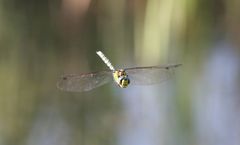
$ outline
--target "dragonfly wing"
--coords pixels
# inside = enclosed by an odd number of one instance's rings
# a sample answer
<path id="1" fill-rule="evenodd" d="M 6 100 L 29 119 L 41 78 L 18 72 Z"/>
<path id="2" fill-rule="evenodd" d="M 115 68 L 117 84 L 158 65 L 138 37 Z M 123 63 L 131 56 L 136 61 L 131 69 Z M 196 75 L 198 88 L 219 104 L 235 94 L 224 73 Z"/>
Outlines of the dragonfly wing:
<path id="1" fill-rule="evenodd" d="M 125 69 L 126 73 L 127 73 L 130 80 L 130 84 L 137 85 L 148 85 L 160 83 L 169 79 L 172 75 L 172 71 L 177 67 L 181 65 L 182 64 L 174 64 L 176 65 L 171 65 L 157 66 L 145 67 L 141 67 L 129 68 Z"/>
<path id="2" fill-rule="evenodd" d="M 60 89 L 64 91 L 77 92 L 79 92 L 88 91 L 92 89 L 103 85 L 111 81 L 112 79 L 112 71 L 99 71 L 101 72 L 92 73 L 77 75 L 66 75 L 62 76 L 60 80 L 58 81 L 57 86 Z"/>

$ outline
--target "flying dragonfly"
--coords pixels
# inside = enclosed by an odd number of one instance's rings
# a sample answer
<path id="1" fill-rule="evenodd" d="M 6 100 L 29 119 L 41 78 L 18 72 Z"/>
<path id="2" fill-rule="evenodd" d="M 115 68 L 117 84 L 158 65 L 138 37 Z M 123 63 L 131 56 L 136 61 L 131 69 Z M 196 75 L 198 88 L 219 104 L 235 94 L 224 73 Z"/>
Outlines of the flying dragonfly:
<path id="1" fill-rule="evenodd" d="M 160 83 L 169 79 L 171 75 L 171 71 L 181 65 L 182 64 L 176 64 L 164 65 L 156 66 L 140 67 L 136 67 L 121 69 L 115 69 L 109 60 L 101 51 L 96 51 L 97 54 L 107 66 L 108 66 L 109 70 L 80 74 L 76 75 L 77 74 L 71 74 L 63 75 L 57 83 L 57 86 L 60 90 L 72 92 L 80 92 L 89 91 L 93 89 L 101 86 L 112 81 L 113 81 L 121 88 L 125 88 L 129 86 L 130 84 L 133 85 L 150 85 Z"/>

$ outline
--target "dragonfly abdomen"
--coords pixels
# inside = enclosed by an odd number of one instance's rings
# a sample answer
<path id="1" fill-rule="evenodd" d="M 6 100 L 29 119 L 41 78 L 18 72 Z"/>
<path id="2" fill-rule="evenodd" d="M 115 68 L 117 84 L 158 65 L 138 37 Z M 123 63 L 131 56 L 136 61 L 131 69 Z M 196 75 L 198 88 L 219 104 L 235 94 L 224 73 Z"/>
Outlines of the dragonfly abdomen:
<path id="1" fill-rule="evenodd" d="M 109 59 L 100 51 L 95 52 L 99 55 L 99 56 L 104 62 L 111 70 L 115 70 Z"/>

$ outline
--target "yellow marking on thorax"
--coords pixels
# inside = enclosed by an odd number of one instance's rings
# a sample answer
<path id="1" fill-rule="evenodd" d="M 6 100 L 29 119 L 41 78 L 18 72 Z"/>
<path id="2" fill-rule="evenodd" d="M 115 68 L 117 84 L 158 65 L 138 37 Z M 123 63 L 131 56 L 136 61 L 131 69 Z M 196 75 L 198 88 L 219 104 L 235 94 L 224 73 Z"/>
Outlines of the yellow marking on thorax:
<path id="1" fill-rule="evenodd" d="M 119 78 L 118 75 L 118 71 L 114 71 L 113 75 L 114 81 L 118 84 L 119 84 L 118 79 Z"/>

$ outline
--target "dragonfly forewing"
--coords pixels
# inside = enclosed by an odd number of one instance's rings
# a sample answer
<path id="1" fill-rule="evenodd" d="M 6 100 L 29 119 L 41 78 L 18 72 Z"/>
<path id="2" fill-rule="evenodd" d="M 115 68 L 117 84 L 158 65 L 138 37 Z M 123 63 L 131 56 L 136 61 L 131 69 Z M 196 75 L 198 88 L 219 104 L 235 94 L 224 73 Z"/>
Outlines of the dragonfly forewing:
<path id="1" fill-rule="evenodd" d="M 111 81 L 112 79 L 112 71 L 100 71 L 100 72 L 84 74 L 76 75 L 75 74 L 67 75 L 62 76 L 58 82 L 57 85 L 58 88 L 64 91 L 75 92 L 79 92 L 88 91 L 100 86 L 101 86 Z"/>
<path id="2" fill-rule="evenodd" d="M 157 84 L 165 81 L 171 78 L 173 72 L 175 68 L 181 65 L 182 64 L 175 64 L 173 65 L 167 65 L 159 66 L 141 67 L 129 68 L 125 69 L 126 73 L 127 73 L 130 80 L 130 84 L 133 85 L 148 85 Z"/>

